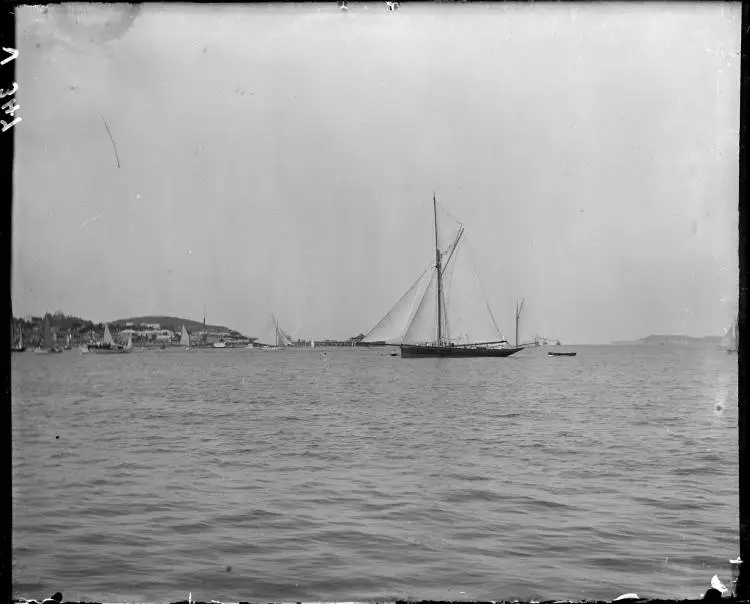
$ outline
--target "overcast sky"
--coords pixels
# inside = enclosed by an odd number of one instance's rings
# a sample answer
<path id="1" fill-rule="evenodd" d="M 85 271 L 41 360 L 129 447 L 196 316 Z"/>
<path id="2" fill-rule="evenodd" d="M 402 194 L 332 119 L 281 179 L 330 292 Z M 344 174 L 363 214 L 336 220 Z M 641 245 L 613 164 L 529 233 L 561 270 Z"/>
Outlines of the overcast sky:
<path id="1" fill-rule="evenodd" d="M 254 335 L 267 331 L 271 312 L 294 337 L 349 337 L 373 327 L 434 258 L 431 195 L 465 224 L 468 246 L 493 313 L 505 335 L 512 335 L 514 301 L 527 299 L 522 330 L 575 343 L 604 343 L 656 333 L 722 334 L 737 307 L 737 240 L 740 4 L 406 4 L 391 14 L 382 2 L 352 6 L 347 14 L 331 3 L 290 5 L 144 5 L 139 9 L 83 7 L 19 7 L 18 94 L 23 121 L 16 126 L 13 299 L 15 316 L 58 309 L 100 321 L 154 313 L 200 319 L 205 303 L 208 320 Z"/>

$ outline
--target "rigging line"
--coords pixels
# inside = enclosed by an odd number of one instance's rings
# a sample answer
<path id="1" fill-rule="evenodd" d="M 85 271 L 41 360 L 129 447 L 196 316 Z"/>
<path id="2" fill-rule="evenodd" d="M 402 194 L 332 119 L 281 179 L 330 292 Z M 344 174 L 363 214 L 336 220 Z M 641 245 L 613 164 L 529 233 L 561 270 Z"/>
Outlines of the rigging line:
<path id="1" fill-rule="evenodd" d="M 108 134 L 112 144 L 118 168 L 120 168 L 119 158 L 115 142 L 113 138 L 109 127 L 103 115 L 101 117 L 103 121 Z"/>

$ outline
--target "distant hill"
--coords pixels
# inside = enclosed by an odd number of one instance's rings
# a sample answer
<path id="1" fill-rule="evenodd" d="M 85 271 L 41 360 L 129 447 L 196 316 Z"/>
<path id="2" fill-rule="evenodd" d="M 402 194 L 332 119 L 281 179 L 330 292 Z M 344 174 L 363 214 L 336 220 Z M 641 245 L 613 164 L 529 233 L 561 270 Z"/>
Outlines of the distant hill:
<path id="1" fill-rule="evenodd" d="M 120 319 L 111 322 L 111 324 L 119 329 L 125 328 L 126 323 L 131 323 L 134 325 L 155 324 L 159 324 L 162 328 L 177 332 L 181 331 L 183 323 L 189 332 L 199 331 L 204 329 L 215 332 L 225 332 L 237 336 L 241 335 L 240 332 L 221 325 L 216 325 L 206 324 L 204 328 L 203 321 L 196 321 L 177 317 L 163 316 L 142 316 Z"/>

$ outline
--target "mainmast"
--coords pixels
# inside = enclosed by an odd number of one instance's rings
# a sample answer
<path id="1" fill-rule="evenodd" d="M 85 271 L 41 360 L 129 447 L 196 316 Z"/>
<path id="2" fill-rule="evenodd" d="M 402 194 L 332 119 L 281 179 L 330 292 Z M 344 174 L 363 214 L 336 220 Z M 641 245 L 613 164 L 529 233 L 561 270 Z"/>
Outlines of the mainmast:
<path id="1" fill-rule="evenodd" d="M 441 258 L 438 241 L 438 237 L 437 214 L 435 192 L 433 192 L 434 221 L 435 225 L 436 262 L 437 278 L 437 342 L 438 346 L 442 345 L 442 281 Z"/>

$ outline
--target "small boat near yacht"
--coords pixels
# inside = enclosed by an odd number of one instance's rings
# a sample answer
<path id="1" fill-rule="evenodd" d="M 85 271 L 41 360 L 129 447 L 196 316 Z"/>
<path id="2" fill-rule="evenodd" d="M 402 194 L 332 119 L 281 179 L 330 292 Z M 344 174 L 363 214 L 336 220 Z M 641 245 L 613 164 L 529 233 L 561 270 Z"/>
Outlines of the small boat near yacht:
<path id="1" fill-rule="evenodd" d="M 132 336 L 128 335 L 128 340 L 126 345 L 117 344 L 114 340 L 110 332 L 108 325 L 105 325 L 105 330 L 103 340 L 99 342 L 90 343 L 87 348 L 86 352 L 97 354 L 118 354 L 129 353 L 132 348 Z"/>
<path id="2" fill-rule="evenodd" d="M 547 355 L 553 357 L 573 357 L 577 355 L 577 353 L 575 352 L 548 352 Z"/>
<path id="3" fill-rule="evenodd" d="M 43 338 L 41 343 L 34 351 L 35 354 L 41 354 L 62 353 L 63 349 L 57 346 L 53 335 L 50 328 L 48 315 L 45 317 L 43 332 Z"/>

